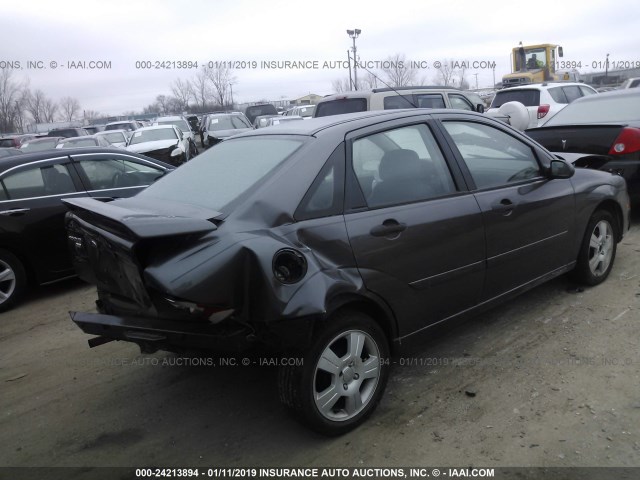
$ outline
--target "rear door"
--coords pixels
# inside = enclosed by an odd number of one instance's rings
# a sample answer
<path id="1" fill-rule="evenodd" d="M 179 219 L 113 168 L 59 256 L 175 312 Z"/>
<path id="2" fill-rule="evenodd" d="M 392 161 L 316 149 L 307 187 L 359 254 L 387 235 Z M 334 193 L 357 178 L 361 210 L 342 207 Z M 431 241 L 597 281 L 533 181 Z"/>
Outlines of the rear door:
<path id="1" fill-rule="evenodd" d="M 65 156 L 53 158 L 11 168 L 0 175 L 0 227 L 2 247 L 21 254 L 27 260 L 35 272 L 39 283 L 45 283 L 74 274 L 67 247 L 64 225 L 64 216 L 67 210 L 61 199 L 87 196 L 70 164 L 70 159 Z"/>
<path id="2" fill-rule="evenodd" d="M 571 255 L 575 224 L 574 187 L 569 179 L 546 179 L 539 157 L 541 153 L 515 132 L 484 120 L 471 117 L 463 119 L 442 114 L 439 118 L 460 161 L 461 167 L 469 184 L 474 186 L 474 195 L 481 209 L 486 236 L 487 256 L 486 279 L 482 300 L 494 298 L 558 270 L 575 260 Z"/>
<path id="3" fill-rule="evenodd" d="M 446 160 L 441 144 L 425 117 L 417 117 L 423 120 L 405 119 L 356 131 L 347 136 L 347 168 L 345 222 L 357 265 L 367 288 L 382 297 L 402 320 L 399 326 L 402 337 L 475 305 L 479 298 L 484 276 L 485 245 L 481 213 L 474 196 L 466 190 L 460 171 Z"/>

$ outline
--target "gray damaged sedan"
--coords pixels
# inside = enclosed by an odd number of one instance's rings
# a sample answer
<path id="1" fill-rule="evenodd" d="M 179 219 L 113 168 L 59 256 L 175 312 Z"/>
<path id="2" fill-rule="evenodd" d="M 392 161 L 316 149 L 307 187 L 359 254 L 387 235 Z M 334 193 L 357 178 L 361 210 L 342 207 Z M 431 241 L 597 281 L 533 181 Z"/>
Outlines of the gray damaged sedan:
<path id="1" fill-rule="evenodd" d="M 278 379 L 281 400 L 311 428 L 329 435 L 341 434 L 361 424 L 379 402 L 388 379 L 390 354 L 430 333 L 429 327 L 451 319 L 468 317 L 568 271 L 587 286 L 604 282 L 612 268 L 617 246 L 629 226 L 629 203 L 624 178 L 600 171 L 573 168 L 509 126 L 473 112 L 413 109 L 361 113 L 320 118 L 242 134 L 217 145 L 131 198 L 102 202 L 96 199 L 66 199 L 68 239 L 80 277 L 97 284 L 99 313 L 71 313 L 73 321 L 86 333 L 98 336 L 90 340 L 92 347 L 113 340 L 135 342 L 144 352 L 200 350 L 241 352 L 246 349 L 272 349 L 304 360 L 280 367 Z"/>

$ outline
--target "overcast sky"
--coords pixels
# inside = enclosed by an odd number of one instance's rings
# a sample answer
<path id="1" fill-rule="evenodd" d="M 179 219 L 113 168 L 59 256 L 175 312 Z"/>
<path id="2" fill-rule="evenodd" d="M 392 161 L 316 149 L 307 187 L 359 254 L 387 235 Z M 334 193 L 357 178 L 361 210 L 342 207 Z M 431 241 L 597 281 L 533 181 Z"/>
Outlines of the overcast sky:
<path id="1" fill-rule="evenodd" d="M 351 42 L 345 29 L 362 29 L 357 45 L 360 61 L 381 61 L 398 52 L 429 65 L 436 61 L 496 61 L 496 80 L 509 71 L 510 51 L 516 44 L 557 43 L 564 47 L 564 60 L 582 61 L 581 72 L 593 71 L 592 62 L 603 62 L 608 52 L 612 61 L 640 61 L 640 11 L 637 0 L 597 1 L 530 0 L 526 2 L 484 1 L 301 1 L 205 0 L 173 1 L 72 1 L 3 2 L 0 23 L 0 62 L 20 62 L 22 69 L 15 71 L 15 79 L 28 78 L 32 89 L 39 88 L 56 100 L 67 95 L 78 98 L 83 108 L 113 115 L 132 110 L 140 111 L 160 94 L 170 95 L 170 83 L 177 78 L 190 79 L 196 70 L 136 70 L 136 61 L 213 61 L 257 61 L 258 69 L 236 69 L 233 90 L 235 102 L 295 98 L 309 93 L 332 94 L 332 80 L 349 76 L 347 70 L 336 68 L 266 70 L 259 67 L 261 61 L 318 61 L 321 68 L 325 61 L 345 61 Z M 476 72 L 479 86 L 491 86 L 493 79 L 493 69 L 470 69 L 466 71 L 469 83 L 475 87 Z M 103 70 L 71 70 L 65 66 L 68 61 L 111 61 L 111 68 Z M 420 69 L 419 77 L 431 85 L 436 76 L 436 69 Z M 46 69 L 26 69 L 28 60 L 42 61 Z M 51 62 L 58 62 L 57 68 L 51 69 Z"/>

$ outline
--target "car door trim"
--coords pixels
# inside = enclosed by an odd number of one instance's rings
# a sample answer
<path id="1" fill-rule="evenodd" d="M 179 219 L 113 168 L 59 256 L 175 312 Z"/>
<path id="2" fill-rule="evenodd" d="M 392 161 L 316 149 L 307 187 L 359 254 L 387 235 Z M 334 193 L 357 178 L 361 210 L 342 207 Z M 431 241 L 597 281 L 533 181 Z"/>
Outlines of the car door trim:
<path id="1" fill-rule="evenodd" d="M 568 234 L 569 230 L 564 230 L 564 231 L 522 246 L 487 258 L 487 268 L 493 267 L 502 263 L 510 261 L 510 256 L 515 255 L 520 255 L 525 250 L 537 248 L 546 242 L 552 241 L 560 237 Z"/>
<path id="2" fill-rule="evenodd" d="M 485 260 L 482 260 L 463 266 L 422 279 L 414 281 L 409 283 L 410 286 L 418 289 L 422 289 L 434 286 L 448 281 L 457 277 L 480 271 L 484 269 Z"/>

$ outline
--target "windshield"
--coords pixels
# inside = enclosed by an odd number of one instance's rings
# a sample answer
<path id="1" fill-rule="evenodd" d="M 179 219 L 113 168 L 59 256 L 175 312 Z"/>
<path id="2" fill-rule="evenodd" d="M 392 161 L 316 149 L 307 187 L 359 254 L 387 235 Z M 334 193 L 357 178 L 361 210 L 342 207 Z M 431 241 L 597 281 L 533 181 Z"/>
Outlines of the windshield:
<path id="1" fill-rule="evenodd" d="M 165 120 L 163 121 L 157 121 L 158 125 L 174 125 L 181 129 L 184 132 L 190 132 L 191 130 L 189 125 L 187 121 L 185 120 Z"/>
<path id="2" fill-rule="evenodd" d="M 126 122 L 124 123 L 118 123 L 114 124 L 106 125 L 105 130 L 118 130 L 120 129 L 130 131 L 134 129 L 131 123 L 130 122 Z"/>
<path id="3" fill-rule="evenodd" d="M 66 140 L 59 144 L 60 148 L 71 148 L 76 147 L 93 146 L 97 146 L 97 141 L 93 138 L 83 138 L 79 139 Z"/>
<path id="4" fill-rule="evenodd" d="M 251 127 L 244 122 L 238 117 L 236 116 L 216 116 L 218 117 L 213 117 L 209 120 L 208 129 L 214 131 L 227 130 L 236 129 L 249 128 Z"/>
<path id="5" fill-rule="evenodd" d="M 21 150 L 28 151 L 40 151 L 50 149 L 55 147 L 58 142 L 58 138 L 54 138 L 50 140 L 41 140 L 33 142 L 24 143 L 20 148 Z"/>
<path id="6" fill-rule="evenodd" d="M 607 123 L 627 122 L 640 120 L 640 95 L 632 95 L 600 96 L 589 96 L 589 100 L 573 102 L 559 112 L 544 125 L 547 126 L 573 124 L 584 124 Z"/>
<path id="7" fill-rule="evenodd" d="M 161 129 L 155 129 L 140 131 L 136 131 L 131 138 L 130 145 L 147 142 L 162 140 L 177 140 L 178 138 L 173 128 L 163 128 Z"/>
<path id="8" fill-rule="evenodd" d="M 126 138 L 122 132 L 112 132 L 114 133 L 110 133 L 99 135 L 101 136 L 111 143 L 122 143 L 126 142 Z"/>
<path id="9" fill-rule="evenodd" d="M 211 148 L 183 165 L 171 174 L 152 185 L 138 195 L 143 197 L 154 198 L 196 205 L 222 212 L 224 207 L 263 180 L 280 164 L 303 144 L 303 140 L 268 136 L 235 139 L 223 142 Z"/>

